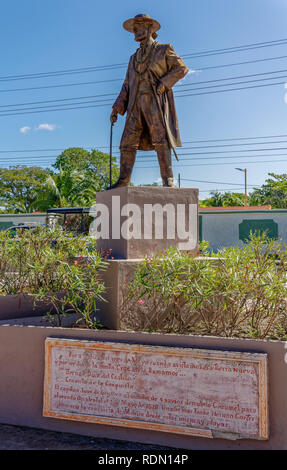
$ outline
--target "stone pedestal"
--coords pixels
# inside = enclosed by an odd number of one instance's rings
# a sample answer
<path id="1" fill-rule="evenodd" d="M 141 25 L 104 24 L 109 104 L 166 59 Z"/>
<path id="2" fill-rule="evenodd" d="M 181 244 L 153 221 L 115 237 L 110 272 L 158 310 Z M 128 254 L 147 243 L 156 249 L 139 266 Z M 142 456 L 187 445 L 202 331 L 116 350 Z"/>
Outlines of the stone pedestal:
<path id="1" fill-rule="evenodd" d="M 93 228 L 97 233 L 97 246 L 100 251 L 111 250 L 112 256 L 116 259 L 137 259 L 152 255 L 157 251 L 163 251 L 171 246 L 196 253 L 198 249 L 198 189 L 186 188 L 138 187 L 124 187 L 116 189 L 97 193 L 96 198 L 96 205 L 91 214 L 95 217 Z"/>
<path id="2" fill-rule="evenodd" d="M 106 288 L 106 292 L 104 294 L 105 302 L 101 301 L 97 302 L 97 306 L 96 319 L 102 323 L 107 328 L 115 330 L 123 330 L 127 329 L 127 323 L 125 320 L 124 303 L 126 295 L 128 291 L 128 285 L 132 280 L 138 264 L 143 260 L 140 259 L 138 260 L 110 260 L 108 263 L 108 268 L 101 276 Z M 137 317 L 138 317 L 138 312 L 134 312 Z M 129 329 L 135 329 L 132 325 Z"/>
<path id="3" fill-rule="evenodd" d="M 109 263 L 109 269 L 102 275 L 106 290 L 106 302 L 98 303 L 96 317 L 104 326 L 113 329 L 134 329 L 139 330 L 145 326 L 145 317 L 149 315 L 151 306 L 144 312 L 139 305 L 135 304 L 135 311 L 125 310 L 125 300 L 128 284 L 132 279 L 138 264 L 145 257 L 150 257 L 157 252 L 162 252 L 172 246 L 196 254 L 198 250 L 198 189 L 186 188 L 138 187 L 125 187 L 97 193 L 96 205 L 90 213 L 94 218 L 93 231 L 97 238 L 97 248 L 99 252 L 108 252 L 113 259 Z"/>

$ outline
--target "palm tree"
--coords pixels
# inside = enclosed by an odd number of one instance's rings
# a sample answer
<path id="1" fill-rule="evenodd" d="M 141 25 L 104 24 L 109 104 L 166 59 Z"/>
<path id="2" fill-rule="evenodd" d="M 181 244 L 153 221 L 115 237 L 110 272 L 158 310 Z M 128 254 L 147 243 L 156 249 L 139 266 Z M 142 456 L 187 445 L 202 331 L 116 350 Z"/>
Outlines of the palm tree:
<path id="1" fill-rule="evenodd" d="M 216 207 L 223 206 L 223 198 L 221 193 L 217 191 L 212 191 L 209 193 L 213 196 L 204 200 L 200 201 L 200 206 L 203 207 Z"/>
<path id="2" fill-rule="evenodd" d="M 243 193 L 230 193 L 226 192 L 223 196 L 223 206 L 244 206 L 244 202 L 245 202 Z"/>
<path id="3" fill-rule="evenodd" d="M 55 207 L 86 206 L 94 205 L 95 199 L 96 187 L 89 181 L 87 179 L 84 174 L 77 170 L 73 170 L 72 172 L 63 172 L 61 168 L 59 173 L 53 174 L 48 177 L 45 182 L 42 190 L 33 204 L 33 208 L 37 210 L 45 211 L 50 208 Z"/>

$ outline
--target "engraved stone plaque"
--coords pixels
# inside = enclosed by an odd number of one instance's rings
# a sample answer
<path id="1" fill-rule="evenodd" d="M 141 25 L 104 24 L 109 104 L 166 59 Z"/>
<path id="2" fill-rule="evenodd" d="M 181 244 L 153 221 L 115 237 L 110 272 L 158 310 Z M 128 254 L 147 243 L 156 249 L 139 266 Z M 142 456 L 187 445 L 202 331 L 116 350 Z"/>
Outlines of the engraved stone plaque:
<path id="1" fill-rule="evenodd" d="M 263 353 L 253 353 L 159 346 L 52 338 L 46 338 L 46 347 L 44 394 L 44 416 L 64 419 L 173 433 L 211 438 L 216 437 L 232 439 L 241 438 L 268 439 L 267 355 Z"/>

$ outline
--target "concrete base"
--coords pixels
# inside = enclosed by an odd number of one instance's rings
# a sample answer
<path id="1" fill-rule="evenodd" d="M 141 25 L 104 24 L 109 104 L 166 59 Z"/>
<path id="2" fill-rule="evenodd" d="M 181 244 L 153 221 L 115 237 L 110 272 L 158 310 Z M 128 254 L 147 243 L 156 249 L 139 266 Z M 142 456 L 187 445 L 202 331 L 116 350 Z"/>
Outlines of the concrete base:
<path id="1" fill-rule="evenodd" d="M 123 187 L 97 193 L 95 210 L 91 212 L 96 221 L 93 228 L 97 235 L 97 244 L 99 251 L 110 250 L 112 255 L 115 259 L 137 259 L 152 255 L 157 251 L 162 251 L 171 246 L 196 253 L 198 249 L 198 189 L 186 188 L 140 187 Z"/>
<path id="2" fill-rule="evenodd" d="M 98 301 L 97 306 L 96 319 L 100 321 L 107 328 L 115 330 L 127 329 L 125 322 L 123 306 L 127 292 L 129 282 L 133 281 L 135 270 L 142 259 L 136 260 L 115 260 L 109 261 L 109 267 L 102 275 L 102 279 L 106 287 L 106 291 L 104 295 L 106 302 Z M 140 326 L 140 312 L 138 308 L 134 313 L 133 329 L 137 329 L 136 325 Z"/>
<path id="3" fill-rule="evenodd" d="M 137 332 L 99 331 L 75 328 L 56 328 L 36 325 L 33 319 L 33 326 L 29 326 L 24 322 L 10 320 L 5 322 L 0 322 L 0 356 L 1 370 L 0 393 L 0 423 L 5 424 L 33 427 L 43 429 L 105 438 L 147 443 L 186 449 L 249 450 L 287 450 L 287 434 L 286 425 L 287 409 L 286 390 L 287 384 L 286 345 L 285 341 L 272 341 L 215 337 L 203 337 L 190 335 L 162 334 L 153 334 Z M 270 439 L 261 441 L 244 439 L 233 441 L 220 438 L 209 439 L 141 429 L 135 429 L 43 417 L 43 394 L 45 339 L 51 337 L 100 341 L 121 342 L 131 344 L 146 344 L 155 346 L 188 347 L 248 352 L 265 352 L 268 356 L 270 393 L 268 401 L 270 428 Z"/>

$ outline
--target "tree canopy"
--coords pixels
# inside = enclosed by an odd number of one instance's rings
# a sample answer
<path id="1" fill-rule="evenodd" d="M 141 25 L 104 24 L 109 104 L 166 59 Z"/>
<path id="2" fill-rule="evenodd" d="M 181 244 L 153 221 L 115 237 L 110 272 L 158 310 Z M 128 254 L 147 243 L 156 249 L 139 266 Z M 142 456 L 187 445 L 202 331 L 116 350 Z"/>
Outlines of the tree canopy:
<path id="1" fill-rule="evenodd" d="M 5 212 L 18 213 L 33 212 L 33 205 L 44 183 L 51 174 L 50 170 L 35 166 L 30 167 L 18 165 L 7 168 L 0 168 L 0 205 L 4 208 Z"/>
<path id="2" fill-rule="evenodd" d="M 49 208 L 56 207 L 81 206 L 90 206 L 95 203 L 96 193 L 109 187 L 110 159 L 108 155 L 92 148 L 90 152 L 82 148 L 68 148 L 57 157 L 52 169 L 46 169 L 35 166 L 30 167 L 18 165 L 0 169 L 0 204 L 2 212 L 20 213 L 38 211 L 45 211 Z M 117 180 L 119 172 L 115 157 L 112 161 L 112 183 Z"/>
<path id="3" fill-rule="evenodd" d="M 80 206 L 88 207 L 95 203 L 96 193 L 109 186 L 109 155 L 94 149 L 90 151 L 77 147 L 66 149 L 57 157 L 52 169 L 33 166 L 18 165 L 0 169 L 0 212 L 21 213 L 37 211 L 45 211 L 49 208 L 57 207 Z M 249 193 L 247 201 L 248 205 L 270 205 L 274 208 L 287 208 L 287 174 L 268 173 L 268 177 L 264 184 Z M 215 206 L 219 207 L 230 206 L 244 206 L 244 193 L 212 191 L 209 198 L 200 201 L 200 206 Z M 118 178 L 119 170 L 115 158 L 112 158 L 112 183 Z M 158 183 L 154 183 L 149 186 L 154 186 Z"/>
<path id="4" fill-rule="evenodd" d="M 248 205 L 257 206 L 266 205 L 270 205 L 274 208 L 287 208 L 287 174 L 283 173 L 283 174 L 268 173 L 269 178 L 266 179 L 265 183 L 258 188 L 254 188 L 248 195 L 247 201 Z M 228 192 L 222 193 L 218 191 L 212 191 L 210 197 L 200 201 L 200 205 L 204 207 L 221 206 L 244 206 L 244 193 L 232 193 Z"/>
<path id="5" fill-rule="evenodd" d="M 205 207 L 238 206 L 244 206 L 245 201 L 244 200 L 244 194 L 242 193 L 232 193 L 228 192 L 224 193 L 223 194 L 217 191 L 212 191 L 211 193 L 211 197 L 207 198 L 204 200 L 200 201 L 200 206 Z"/>
<path id="6" fill-rule="evenodd" d="M 62 170 L 63 172 L 68 174 L 75 173 L 83 175 L 83 180 L 81 186 L 81 190 L 87 190 L 92 187 L 96 192 L 106 188 L 109 186 L 109 177 L 110 159 L 109 155 L 94 149 L 90 151 L 80 148 L 74 147 L 76 148 L 68 148 L 57 157 L 54 165 L 52 166 L 58 171 Z M 118 167 L 116 164 L 116 160 L 113 156 L 112 161 L 112 183 L 117 180 L 119 173 Z"/>
<path id="7" fill-rule="evenodd" d="M 283 174 L 267 173 L 272 178 L 268 178 L 265 182 L 260 188 L 256 188 L 249 196 L 250 204 L 254 205 L 258 205 L 269 204 L 274 208 L 287 208 L 287 174 Z"/>

